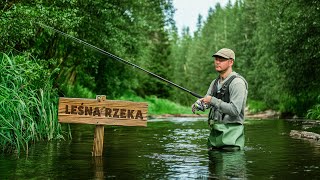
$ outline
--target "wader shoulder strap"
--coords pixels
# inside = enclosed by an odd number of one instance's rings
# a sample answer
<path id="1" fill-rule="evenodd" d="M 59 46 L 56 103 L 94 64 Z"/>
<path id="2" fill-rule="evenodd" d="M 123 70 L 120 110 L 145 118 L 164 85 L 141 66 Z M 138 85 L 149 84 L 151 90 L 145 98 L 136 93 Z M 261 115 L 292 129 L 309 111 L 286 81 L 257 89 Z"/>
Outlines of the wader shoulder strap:
<path id="1" fill-rule="evenodd" d="M 215 81 L 213 85 L 212 90 L 210 95 L 216 97 L 216 94 L 218 90 L 218 86 L 219 76 L 215 79 Z"/>
<path id="2" fill-rule="evenodd" d="M 226 102 L 230 102 L 230 99 L 229 86 L 233 80 L 237 77 L 236 75 L 232 75 L 223 85 L 220 90 L 220 93 L 218 93 L 221 99 Z"/>
<path id="3" fill-rule="evenodd" d="M 220 99 L 225 102 L 229 103 L 230 101 L 229 85 L 230 85 L 233 80 L 238 76 L 236 75 L 232 75 L 227 81 L 223 83 L 223 84 L 219 91 L 218 89 L 218 85 L 219 77 L 215 80 L 214 85 L 213 84 L 211 95 L 219 99 Z M 217 120 L 217 118 L 215 118 L 214 107 L 210 108 L 209 116 L 209 120 Z M 221 121 L 224 117 L 225 115 L 223 112 L 221 115 Z"/>
<path id="4" fill-rule="evenodd" d="M 241 76 L 237 74 L 238 75 L 233 75 L 225 82 L 224 83 L 220 89 L 219 91 L 218 89 L 218 85 L 219 77 L 216 79 L 212 88 L 211 96 L 213 96 L 219 99 L 220 99 L 225 102 L 229 103 L 230 101 L 229 85 L 230 85 L 233 80 L 237 77 L 241 78 Z M 215 113 L 213 105 L 210 109 L 209 116 L 209 120 L 215 120 Z M 221 115 L 221 120 L 223 120 L 225 115 L 223 112 Z M 247 84 L 246 85 L 247 87 Z"/>

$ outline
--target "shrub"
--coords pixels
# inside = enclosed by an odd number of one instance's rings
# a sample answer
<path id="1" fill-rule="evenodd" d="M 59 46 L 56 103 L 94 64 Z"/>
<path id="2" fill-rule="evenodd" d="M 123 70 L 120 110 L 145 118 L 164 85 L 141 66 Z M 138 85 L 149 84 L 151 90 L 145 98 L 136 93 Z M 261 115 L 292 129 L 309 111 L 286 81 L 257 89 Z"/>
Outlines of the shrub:
<path id="1" fill-rule="evenodd" d="M 57 120 L 57 99 L 56 92 L 52 87 L 52 81 L 50 78 L 50 73 L 42 68 L 40 65 L 26 55 L 10 57 L 5 54 L 1 54 L 0 57 L 0 147 L 2 151 L 17 152 L 19 153 L 21 149 L 25 150 L 27 153 L 29 144 L 38 140 L 49 140 L 63 138 L 61 127 Z"/>

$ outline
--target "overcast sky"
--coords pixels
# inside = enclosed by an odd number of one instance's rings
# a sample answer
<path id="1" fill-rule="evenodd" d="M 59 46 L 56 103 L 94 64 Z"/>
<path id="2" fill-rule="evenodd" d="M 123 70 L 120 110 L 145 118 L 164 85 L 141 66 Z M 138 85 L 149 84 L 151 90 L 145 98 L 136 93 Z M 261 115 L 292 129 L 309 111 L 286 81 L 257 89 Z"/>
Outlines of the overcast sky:
<path id="1" fill-rule="evenodd" d="M 182 28 L 187 26 L 190 28 L 190 32 L 192 33 L 196 30 L 196 26 L 199 13 L 203 16 L 203 19 L 207 19 L 208 11 L 210 7 L 214 8 L 217 2 L 218 4 L 218 2 L 223 6 L 225 6 L 228 2 L 230 0 L 173 0 L 173 4 L 176 10 L 175 13 L 174 18 L 176 22 L 176 26 L 178 27 L 179 32 L 181 32 Z M 234 0 L 230 1 L 233 2 Z"/>

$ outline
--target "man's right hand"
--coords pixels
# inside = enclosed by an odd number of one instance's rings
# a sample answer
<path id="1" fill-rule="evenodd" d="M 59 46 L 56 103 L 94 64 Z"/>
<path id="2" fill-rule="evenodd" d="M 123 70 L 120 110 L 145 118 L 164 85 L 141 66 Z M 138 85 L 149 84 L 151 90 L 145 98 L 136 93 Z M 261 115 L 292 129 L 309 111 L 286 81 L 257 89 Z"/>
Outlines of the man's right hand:
<path id="1" fill-rule="evenodd" d="M 200 100 L 206 104 L 210 104 L 211 102 L 212 96 L 207 96 L 201 99 Z"/>

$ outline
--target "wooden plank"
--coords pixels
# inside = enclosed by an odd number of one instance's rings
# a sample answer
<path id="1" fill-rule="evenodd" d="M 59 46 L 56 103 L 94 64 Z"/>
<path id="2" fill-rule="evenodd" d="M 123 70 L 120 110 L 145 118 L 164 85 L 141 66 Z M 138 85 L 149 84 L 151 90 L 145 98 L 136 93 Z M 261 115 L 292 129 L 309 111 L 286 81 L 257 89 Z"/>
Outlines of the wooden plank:
<path id="1" fill-rule="evenodd" d="M 60 123 L 80 123 L 84 124 L 107 125 L 133 126 L 147 126 L 147 103 L 141 102 L 122 101 L 116 100 L 108 100 L 103 96 L 97 96 L 97 99 L 73 98 L 68 98 L 60 97 L 59 100 L 58 118 Z"/>

